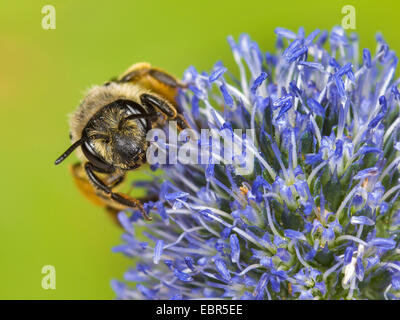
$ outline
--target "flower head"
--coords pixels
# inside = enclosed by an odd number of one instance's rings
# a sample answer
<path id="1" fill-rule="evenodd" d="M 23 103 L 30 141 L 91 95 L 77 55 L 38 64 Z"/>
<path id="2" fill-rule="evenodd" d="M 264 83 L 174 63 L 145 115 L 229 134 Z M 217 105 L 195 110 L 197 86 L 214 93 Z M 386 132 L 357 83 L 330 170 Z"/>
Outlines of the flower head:
<path id="1" fill-rule="evenodd" d="M 201 129 L 214 129 L 214 138 L 221 142 L 232 139 L 233 143 L 199 152 L 208 160 L 201 164 L 183 164 L 165 165 L 163 177 L 143 184 L 152 193 L 158 194 L 159 201 L 146 203 L 145 208 L 154 218 L 154 223 L 146 224 L 137 212 L 120 212 L 119 218 L 126 231 L 123 237 L 124 243 L 113 250 L 134 258 L 137 264 L 124 275 L 125 283 L 115 280 L 111 283 L 119 299 L 161 299 L 223 298 L 236 299 L 392 299 L 400 297 L 400 251 L 399 246 L 400 186 L 399 182 L 400 150 L 400 105 L 399 80 L 393 80 L 398 59 L 382 38 L 378 35 L 376 54 L 364 48 L 359 59 L 357 35 L 347 36 L 341 28 L 335 27 L 330 33 L 315 31 L 308 35 L 301 28 L 298 33 L 280 28 L 275 29 L 278 38 L 276 54 L 262 52 L 246 33 L 236 40 L 228 38 L 238 69 L 238 77 L 233 76 L 222 63 L 217 63 L 210 73 L 200 73 L 192 66 L 186 71 L 183 80 L 190 89 L 180 92 L 178 99 L 179 107 L 192 128 L 200 134 Z M 250 155 L 254 162 L 251 172 L 241 173 L 241 169 Z M 237 134 L 234 129 L 250 129 L 251 140 Z M 220 161 L 222 152 L 231 152 L 234 161 Z M 200 141 L 199 146 L 208 145 L 208 138 Z"/>

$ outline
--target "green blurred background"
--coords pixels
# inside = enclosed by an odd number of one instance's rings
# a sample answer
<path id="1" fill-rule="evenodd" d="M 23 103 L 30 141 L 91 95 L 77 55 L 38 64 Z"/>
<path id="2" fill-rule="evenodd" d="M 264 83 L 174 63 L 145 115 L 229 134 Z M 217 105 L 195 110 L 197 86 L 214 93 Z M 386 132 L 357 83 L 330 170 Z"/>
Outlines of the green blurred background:
<path id="1" fill-rule="evenodd" d="M 1 166 L 0 263 L 0 299 L 113 299 L 114 294 L 110 287 L 111 278 L 120 278 L 131 262 L 121 255 L 111 254 L 111 248 L 119 243 L 121 232 L 100 208 L 94 207 L 77 192 L 66 166 L 75 161 L 74 156 L 57 168 L 52 161 L 69 146 L 67 115 L 75 109 L 85 89 L 117 75 L 134 62 L 148 61 L 180 77 L 189 64 L 208 71 L 217 60 L 223 60 L 229 67 L 233 65 L 226 37 L 230 34 L 236 37 L 242 32 L 248 32 L 258 42 L 263 50 L 272 50 L 275 39 L 273 28 L 280 26 L 296 30 L 303 25 L 308 33 L 316 28 L 327 29 L 342 22 L 341 7 L 351 4 L 356 8 L 356 31 L 361 35 L 361 45 L 375 49 L 374 38 L 375 31 L 381 31 L 393 49 L 400 53 L 399 24 L 399 4 L 392 1 L 264 1 L 219 1 L 213 0 L 191 1 L 178 0 L 164 1 L 62 1 L 58 0 L 36 1 L 4 1 L 0 2 L 0 72 Z M 43 16 L 41 9 L 48 3 L 56 8 L 56 30 L 42 30 L 41 23 Z M 56 267 L 56 290 L 43 290 L 41 268 L 48 264 Z"/>

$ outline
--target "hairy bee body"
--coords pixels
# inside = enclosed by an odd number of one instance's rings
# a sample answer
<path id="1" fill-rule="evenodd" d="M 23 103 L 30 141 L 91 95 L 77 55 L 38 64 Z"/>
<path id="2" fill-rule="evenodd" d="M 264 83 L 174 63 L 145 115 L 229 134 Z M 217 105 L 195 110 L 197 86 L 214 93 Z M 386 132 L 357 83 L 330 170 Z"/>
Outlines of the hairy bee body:
<path id="1" fill-rule="evenodd" d="M 162 126 L 168 118 L 176 120 L 180 129 L 189 127 L 182 115 L 177 112 L 175 98 L 179 87 L 184 87 L 177 79 L 163 71 L 152 67 L 146 63 L 140 63 L 134 65 L 130 68 L 116 80 L 107 82 L 100 86 L 93 86 L 88 92 L 77 109 L 70 118 L 70 135 L 72 146 L 56 160 L 56 164 L 61 163 L 75 148 L 80 162 L 71 167 L 71 172 L 80 191 L 95 204 L 105 207 L 113 213 L 130 207 L 139 209 L 145 218 L 149 219 L 144 210 L 140 201 L 125 194 L 113 191 L 123 182 L 126 172 L 137 169 L 146 162 L 146 152 L 149 144 L 146 140 L 147 132 L 152 128 Z"/>
<path id="2" fill-rule="evenodd" d="M 75 112 L 70 116 L 70 128 L 71 142 L 74 143 L 81 138 L 83 130 L 92 117 L 103 108 L 118 99 L 122 99 L 126 98 L 131 100 L 136 101 L 138 96 L 143 89 L 136 85 L 127 83 L 121 84 L 110 83 L 108 86 L 95 86 L 91 88 L 82 102 Z M 84 162 L 85 158 L 81 150 L 77 148 L 77 157 Z M 104 120 L 108 123 L 111 123 L 117 120 L 110 117 Z"/>

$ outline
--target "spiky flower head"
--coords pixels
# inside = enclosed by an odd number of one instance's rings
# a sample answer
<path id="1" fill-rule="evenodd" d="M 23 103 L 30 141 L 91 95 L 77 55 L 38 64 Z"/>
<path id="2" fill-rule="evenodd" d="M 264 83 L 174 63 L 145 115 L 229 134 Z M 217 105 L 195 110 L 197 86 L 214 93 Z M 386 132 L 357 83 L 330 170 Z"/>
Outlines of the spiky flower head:
<path id="1" fill-rule="evenodd" d="M 359 52 L 357 34 L 347 36 L 343 29 L 336 27 L 330 33 L 315 31 L 307 36 L 302 28 L 297 33 L 281 28 L 276 29 L 277 38 L 276 53 L 262 52 L 246 33 L 236 42 L 228 38 L 238 70 L 231 73 L 219 62 L 210 73 L 198 73 L 194 67 L 187 69 L 183 80 L 191 88 L 180 93 L 178 99 L 181 110 L 194 130 L 215 129 L 221 142 L 231 135 L 237 143 L 245 145 L 245 155 L 254 157 L 254 168 L 250 174 L 237 173 L 242 161 L 227 163 L 215 161 L 222 149 L 210 152 L 208 164 L 165 164 L 163 176 L 143 185 L 160 199 L 156 202 L 147 202 L 146 209 L 154 218 L 154 223 L 146 224 L 137 212 L 120 213 L 119 218 L 126 232 L 123 236 L 124 243 L 114 248 L 114 252 L 122 252 L 133 259 L 137 265 L 125 273 L 123 282 L 113 280 L 112 285 L 119 299 L 181 299 L 204 298 L 251 299 L 395 299 L 400 297 L 400 251 L 399 246 L 400 202 L 399 166 L 400 162 L 400 94 L 397 87 L 400 80 L 394 80 L 397 58 L 380 35 L 376 36 L 377 46 L 374 55 L 367 48 Z M 243 139 L 233 129 L 252 129 L 254 139 Z M 243 155 L 232 152 L 237 159 Z"/>

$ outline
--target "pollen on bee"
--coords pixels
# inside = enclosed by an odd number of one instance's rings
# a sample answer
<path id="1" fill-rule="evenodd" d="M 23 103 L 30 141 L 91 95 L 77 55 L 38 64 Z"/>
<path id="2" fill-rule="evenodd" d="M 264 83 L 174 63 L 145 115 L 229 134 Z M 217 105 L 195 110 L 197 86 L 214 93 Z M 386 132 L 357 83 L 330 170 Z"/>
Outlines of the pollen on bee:
<path id="1" fill-rule="evenodd" d="M 288 291 L 289 295 L 292 295 L 292 285 L 289 281 L 288 286 Z"/>
<path id="2" fill-rule="evenodd" d="M 362 187 L 365 188 L 368 184 L 368 178 L 369 177 L 365 178 L 362 184 Z"/>
<path id="3" fill-rule="evenodd" d="M 318 205 L 315 210 L 316 215 L 317 219 L 317 220 L 321 221 L 321 209 Z M 325 212 L 325 209 L 324 210 Z"/>
<path id="4" fill-rule="evenodd" d="M 239 189 L 242 195 L 247 196 L 247 194 L 249 190 L 246 186 L 242 185 L 244 186 L 239 187 Z"/>

